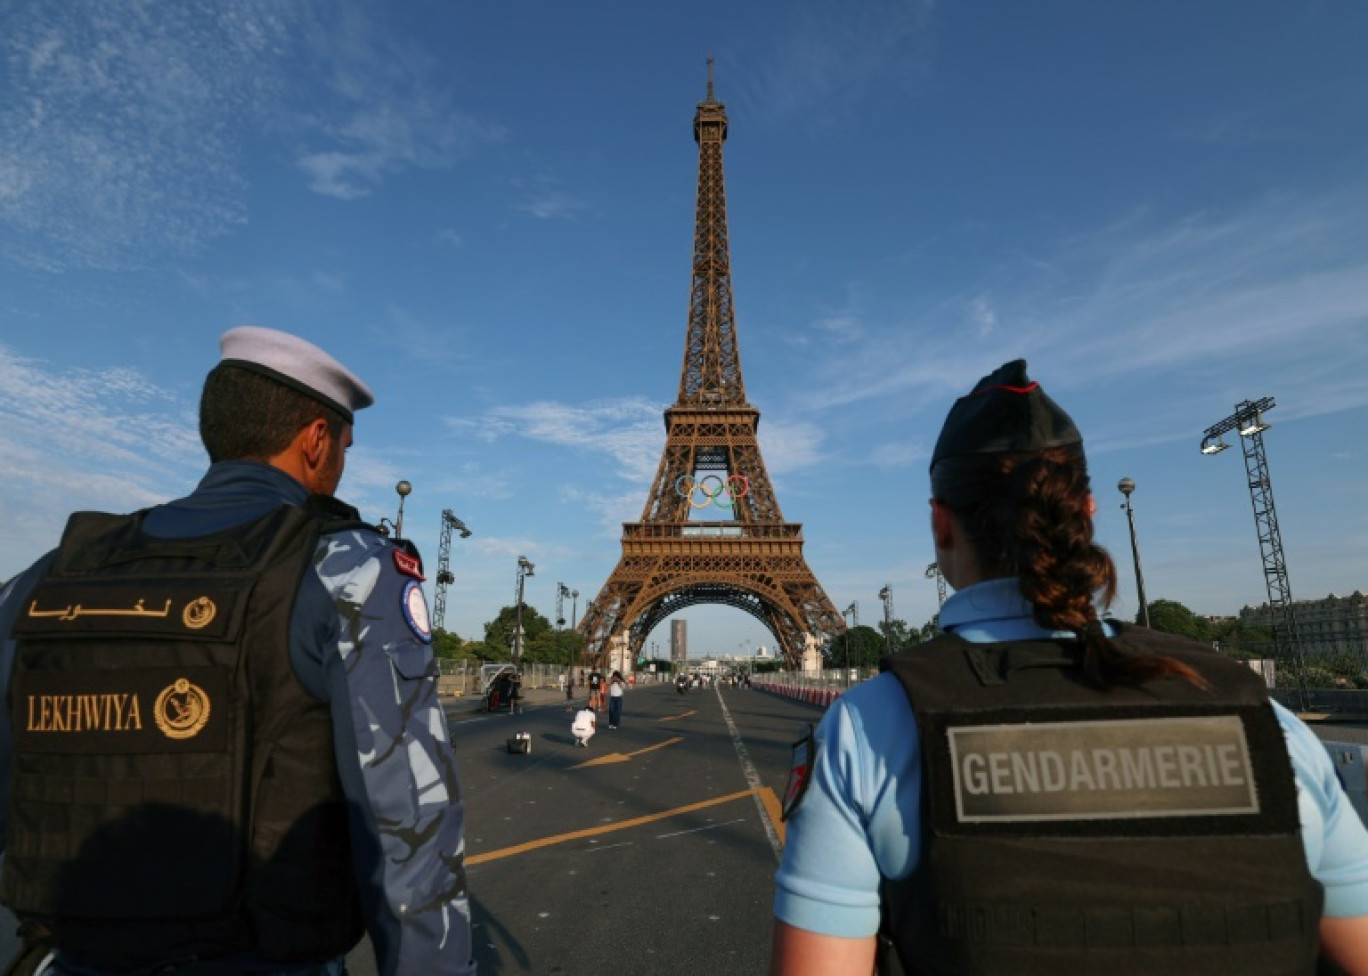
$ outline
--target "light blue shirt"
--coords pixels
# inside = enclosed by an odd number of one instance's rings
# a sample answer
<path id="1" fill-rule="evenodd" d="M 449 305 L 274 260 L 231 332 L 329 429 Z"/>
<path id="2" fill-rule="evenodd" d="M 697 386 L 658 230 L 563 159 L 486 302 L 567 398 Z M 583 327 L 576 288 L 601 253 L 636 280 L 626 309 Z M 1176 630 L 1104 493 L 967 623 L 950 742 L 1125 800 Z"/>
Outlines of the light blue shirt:
<path id="1" fill-rule="evenodd" d="M 872 936 L 879 930 L 880 878 L 904 879 L 914 871 L 920 854 L 921 756 L 914 715 L 904 690 L 895 676 L 886 672 L 849 690 L 832 704 L 817 729 L 817 760 L 806 794 L 788 824 L 784 856 L 776 877 L 775 917 L 793 926 L 820 934 L 853 938 Z M 1329 757 L 1316 735 L 1292 714 L 1274 702 L 1274 711 L 1284 731 L 1295 773 L 1303 844 L 1311 873 L 1325 886 L 1325 915 L 1341 918 L 1368 914 L 1368 833 L 1342 790 Z M 1069 636 L 1046 631 L 1033 621 L 1030 605 L 1020 596 L 1015 579 L 989 581 L 957 591 L 942 607 L 941 624 L 948 631 L 976 643 Z"/>

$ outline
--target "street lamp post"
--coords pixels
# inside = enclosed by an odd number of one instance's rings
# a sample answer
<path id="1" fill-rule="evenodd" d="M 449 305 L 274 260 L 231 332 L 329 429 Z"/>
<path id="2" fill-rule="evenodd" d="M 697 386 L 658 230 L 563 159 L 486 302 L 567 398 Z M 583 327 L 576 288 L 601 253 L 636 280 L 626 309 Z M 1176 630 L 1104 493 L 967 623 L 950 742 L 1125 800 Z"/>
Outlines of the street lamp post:
<path id="1" fill-rule="evenodd" d="M 396 485 L 395 489 L 399 497 L 399 504 L 397 516 L 395 524 L 395 533 L 396 539 L 403 538 L 402 531 L 403 522 L 404 504 L 406 497 L 412 492 L 412 485 L 406 480 L 400 480 Z"/>
<path id="2" fill-rule="evenodd" d="M 568 590 L 563 583 L 558 581 L 556 585 L 556 617 L 555 621 L 556 633 L 556 647 L 558 651 L 561 640 L 562 629 L 565 623 L 563 602 L 566 595 L 568 595 Z"/>
<path id="3" fill-rule="evenodd" d="M 524 582 L 526 577 L 534 575 L 534 565 L 524 556 L 519 555 L 517 564 L 516 617 L 514 641 L 513 664 L 515 671 L 520 671 L 520 666 L 523 641 L 522 612 L 523 606 Z"/>
<path id="4" fill-rule="evenodd" d="M 574 601 L 578 595 L 578 591 L 569 589 L 562 583 L 557 583 L 557 640 L 559 645 L 560 637 L 560 629 L 565 623 L 563 602 L 566 597 L 572 597 L 572 618 L 574 614 Z M 567 682 L 573 677 L 573 645 L 567 654 Z M 573 635 L 574 629 L 574 624 L 572 621 L 571 630 Z"/>
<path id="5" fill-rule="evenodd" d="M 577 633 L 577 599 L 580 594 L 576 588 L 571 590 L 572 605 L 571 628 L 572 634 Z M 573 649 L 573 635 L 572 638 L 572 644 L 571 657 L 573 662 L 574 647 Z"/>
<path id="6" fill-rule="evenodd" d="M 1130 497 L 1136 486 L 1134 480 L 1124 476 L 1118 483 L 1117 488 L 1123 495 L 1125 500 L 1122 506 L 1127 513 L 1140 611 L 1138 623 L 1150 628 L 1150 619 L 1144 586 L 1134 518 Z"/>
<path id="7" fill-rule="evenodd" d="M 844 616 L 849 616 L 852 622 L 845 635 L 845 673 L 844 677 L 847 688 L 849 687 L 850 675 L 850 646 L 854 628 L 859 627 L 858 611 L 858 601 L 854 601 L 842 612 Z"/>

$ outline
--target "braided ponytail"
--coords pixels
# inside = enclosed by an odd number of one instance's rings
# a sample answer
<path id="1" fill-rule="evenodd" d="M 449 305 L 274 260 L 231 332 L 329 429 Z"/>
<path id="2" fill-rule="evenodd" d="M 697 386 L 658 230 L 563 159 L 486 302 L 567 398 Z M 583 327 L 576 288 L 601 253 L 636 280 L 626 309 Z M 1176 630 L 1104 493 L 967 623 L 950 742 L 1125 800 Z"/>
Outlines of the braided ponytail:
<path id="1" fill-rule="evenodd" d="M 1138 685 L 1167 675 L 1179 676 L 1203 688 L 1206 683 L 1196 671 L 1174 658 L 1124 652 L 1106 637 L 1094 601 L 1095 594 L 1106 608 L 1116 596 L 1117 568 L 1108 553 L 1094 542 L 1088 477 L 1085 460 L 1080 447 L 1057 447 L 1037 452 L 983 454 L 941 459 L 932 470 L 932 494 L 960 517 L 984 578 L 1017 577 L 1022 595 L 1032 605 L 1035 622 L 1045 629 L 1073 631 L 1083 648 L 1082 670 L 1099 685 Z"/>

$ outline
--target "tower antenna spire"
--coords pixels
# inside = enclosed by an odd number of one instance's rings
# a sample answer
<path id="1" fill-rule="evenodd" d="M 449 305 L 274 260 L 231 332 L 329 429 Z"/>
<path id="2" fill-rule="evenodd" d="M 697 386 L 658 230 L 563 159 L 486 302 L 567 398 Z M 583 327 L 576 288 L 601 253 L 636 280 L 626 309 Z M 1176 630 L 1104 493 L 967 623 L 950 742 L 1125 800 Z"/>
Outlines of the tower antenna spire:
<path id="1" fill-rule="evenodd" d="M 713 73 L 714 57 L 707 57 L 707 91 L 706 100 L 709 102 L 715 101 L 714 94 Z"/>

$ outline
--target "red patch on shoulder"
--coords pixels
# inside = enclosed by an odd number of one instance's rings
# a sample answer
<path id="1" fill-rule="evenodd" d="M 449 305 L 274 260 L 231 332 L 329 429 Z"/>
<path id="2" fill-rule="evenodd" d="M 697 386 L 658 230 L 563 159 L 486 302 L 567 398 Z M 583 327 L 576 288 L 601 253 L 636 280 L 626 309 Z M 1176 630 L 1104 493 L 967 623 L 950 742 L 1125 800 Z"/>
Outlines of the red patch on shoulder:
<path id="1" fill-rule="evenodd" d="M 816 760 L 815 741 L 813 729 L 809 724 L 807 734 L 801 739 L 794 743 L 792 749 L 792 759 L 787 786 L 781 808 L 781 819 L 787 821 L 795 812 L 804 796 L 811 779 Z"/>
<path id="2" fill-rule="evenodd" d="M 419 559 L 396 548 L 393 552 L 395 565 L 399 572 L 417 579 L 421 581 L 425 579 L 421 570 L 421 563 Z"/>

